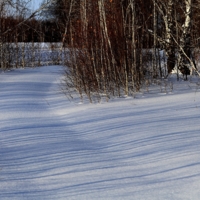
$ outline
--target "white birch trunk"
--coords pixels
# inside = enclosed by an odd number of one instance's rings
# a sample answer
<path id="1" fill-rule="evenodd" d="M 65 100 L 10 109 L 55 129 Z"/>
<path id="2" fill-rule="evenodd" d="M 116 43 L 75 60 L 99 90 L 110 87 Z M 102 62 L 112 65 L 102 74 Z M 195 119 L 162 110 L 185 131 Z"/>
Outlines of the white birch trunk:
<path id="1" fill-rule="evenodd" d="M 186 75 L 186 80 L 187 78 L 188 70 L 193 71 L 193 70 L 197 72 L 198 75 L 200 75 L 196 68 L 195 64 L 191 58 L 191 24 L 192 6 L 192 0 L 185 0 L 185 19 L 184 23 L 182 27 L 183 28 L 183 32 L 180 40 L 180 44 L 179 48 L 180 48 L 178 60 L 179 66 L 178 66 L 181 71 L 182 69 L 182 73 Z"/>
<path id="2" fill-rule="evenodd" d="M 125 46 L 126 53 L 124 59 L 124 66 L 125 82 L 125 89 L 124 87 L 125 95 L 129 96 L 128 95 L 129 91 L 128 84 L 128 63 L 127 59 L 128 51 L 128 42 L 126 38 L 126 43 L 124 44 Z M 122 9 L 122 13 L 123 27 L 123 32 L 125 38 L 126 35 L 126 31 L 127 19 L 125 18 L 125 14 L 123 6 L 120 8 Z"/>
<path id="3" fill-rule="evenodd" d="M 112 62 L 113 66 L 114 66 L 116 62 L 115 61 L 114 55 L 113 55 L 111 43 L 108 33 L 106 19 L 105 9 L 104 4 L 104 0 L 98 0 L 99 11 L 100 15 L 100 22 L 101 26 L 104 36 L 108 43 L 109 48 L 111 53 L 112 58 Z"/>
<path id="4" fill-rule="evenodd" d="M 174 2 L 173 0 L 169 0 L 168 2 L 167 15 L 166 33 L 166 52 L 168 57 L 167 62 L 168 73 L 171 73 L 175 66 L 175 45 L 172 37 L 175 31 L 174 20 Z"/>
<path id="5" fill-rule="evenodd" d="M 153 76 L 156 76 L 157 74 L 157 59 L 156 52 L 157 36 L 157 23 L 156 8 L 156 4 L 155 0 L 153 0 L 153 8 L 154 6 L 153 11 L 153 25 L 154 29 L 153 36 L 154 40 L 153 38 L 154 43 L 153 48 L 153 63 L 152 61 L 153 67 Z"/>
<path id="6" fill-rule="evenodd" d="M 139 89 L 138 83 L 137 76 L 138 78 L 137 73 L 137 63 L 136 56 L 137 58 L 136 51 L 135 34 L 135 0 L 130 0 L 131 16 L 131 25 L 130 29 L 131 33 L 131 43 L 133 55 L 132 56 L 133 61 L 132 61 L 131 65 L 132 65 L 131 69 L 132 73 L 132 80 L 133 88 L 136 88 L 137 92 Z"/>
<path id="7" fill-rule="evenodd" d="M 1 36 L 0 38 L 0 67 L 3 68 L 3 43 L 1 39 Z"/>
<path id="8" fill-rule="evenodd" d="M 82 30 L 84 40 L 87 42 L 87 28 L 88 24 L 87 19 L 87 10 L 86 6 L 87 6 L 86 0 L 80 0 L 80 8 L 81 16 Z"/>

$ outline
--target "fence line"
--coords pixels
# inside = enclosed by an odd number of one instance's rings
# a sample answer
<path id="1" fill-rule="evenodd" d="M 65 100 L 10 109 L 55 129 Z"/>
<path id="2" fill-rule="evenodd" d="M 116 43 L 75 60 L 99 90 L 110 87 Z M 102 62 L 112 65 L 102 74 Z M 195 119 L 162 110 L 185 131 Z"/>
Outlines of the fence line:
<path id="1" fill-rule="evenodd" d="M 1 61 L 0 66 L 1 64 L 1 69 L 4 70 L 12 68 L 31 67 L 49 65 L 58 65 L 63 64 L 65 59 L 67 55 L 67 49 L 65 49 L 65 48 L 61 50 L 61 43 L 3 43 L 0 50 L 1 51 L 0 58 Z"/>

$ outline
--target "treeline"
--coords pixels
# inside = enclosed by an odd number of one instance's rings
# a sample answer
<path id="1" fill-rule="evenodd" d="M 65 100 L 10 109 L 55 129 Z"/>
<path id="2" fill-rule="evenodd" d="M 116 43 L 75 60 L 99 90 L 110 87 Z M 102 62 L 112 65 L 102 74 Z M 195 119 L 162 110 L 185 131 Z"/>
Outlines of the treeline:
<path id="1" fill-rule="evenodd" d="M 62 34 L 56 22 L 51 20 L 44 20 L 33 18 L 25 22 L 25 18 L 19 17 L 7 16 L 9 17 L 2 17 L 0 20 L 1 27 L 1 31 L 3 32 L 11 28 L 12 27 L 16 27 L 14 30 L 10 31 L 2 37 L 3 41 L 6 42 L 13 42 L 11 43 L 18 42 L 61 42 L 62 40 Z M 18 29 L 17 25 L 21 23 L 22 23 Z"/>

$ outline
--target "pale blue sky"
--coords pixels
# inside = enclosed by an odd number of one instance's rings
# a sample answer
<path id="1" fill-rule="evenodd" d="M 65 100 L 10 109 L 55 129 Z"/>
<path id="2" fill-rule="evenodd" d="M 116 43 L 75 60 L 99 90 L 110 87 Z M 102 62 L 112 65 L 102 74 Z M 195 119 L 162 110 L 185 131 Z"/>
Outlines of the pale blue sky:
<path id="1" fill-rule="evenodd" d="M 38 8 L 42 2 L 42 0 L 31 0 L 31 6 L 33 10 L 34 8 L 34 10 Z"/>

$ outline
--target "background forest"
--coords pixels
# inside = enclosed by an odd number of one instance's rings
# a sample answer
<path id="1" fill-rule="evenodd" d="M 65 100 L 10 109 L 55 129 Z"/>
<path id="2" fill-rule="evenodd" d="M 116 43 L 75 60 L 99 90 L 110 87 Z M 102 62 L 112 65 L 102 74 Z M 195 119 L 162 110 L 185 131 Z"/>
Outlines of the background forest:
<path id="1" fill-rule="evenodd" d="M 199 13 L 200 5 L 200 1 L 196 0 L 182 0 L 184 1 L 172 0 L 104 0 L 58 0 L 44 1 L 39 9 L 31 13 L 27 6 L 27 2 L 22 0 L 7 0 L 0 3 L 0 65 L 2 70 L 14 67 L 36 66 L 54 64 L 59 64 L 67 66 L 65 83 L 68 96 L 73 94 L 74 90 L 79 93 L 81 98 L 86 94 L 91 102 L 95 99 L 100 100 L 103 95 L 108 99 L 113 96 L 132 95 L 139 90 L 143 84 L 148 85 L 154 80 L 167 78 L 170 73 L 175 70 L 178 78 L 181 72 L 186 80 L 188 75 L 194 73 L 199 75 L 198 68 L 199 52 L 200 26 Z"/>

